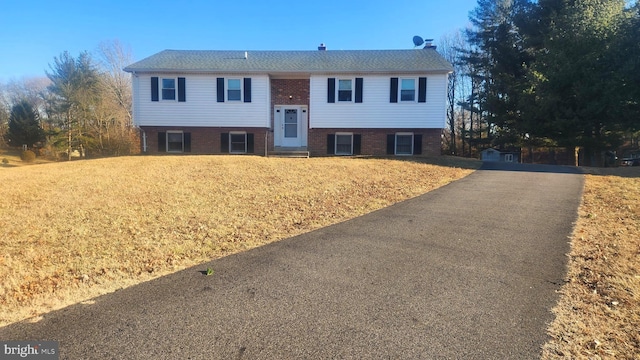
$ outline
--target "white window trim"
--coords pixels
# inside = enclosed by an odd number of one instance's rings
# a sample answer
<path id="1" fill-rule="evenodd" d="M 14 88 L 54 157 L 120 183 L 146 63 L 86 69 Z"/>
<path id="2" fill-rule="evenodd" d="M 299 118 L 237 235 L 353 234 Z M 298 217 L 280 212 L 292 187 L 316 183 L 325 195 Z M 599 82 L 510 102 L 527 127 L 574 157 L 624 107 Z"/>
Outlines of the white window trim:
<path id="1" fill-rule="evenodd" d="M 243 78 L 225 78 L 224 91 L 225 97 L 225 101 L 233 103 L 238 102 L 243 102 L 244 100 L 244 82 Z M 238 80 L 240 83 L 240 99 L 236 100 L 230 100 L 228 96 L 229 94 L 229 81 L 232 80 Z"/>
<path id="2" fill-rule="evenodd" d="M 505 154 L 505 162 L 513 162 L 514 160 L 514 158 L 513 154 Z"/>
<path id="3" fill-rule="evenodd" d="M 159 96 L 160 101 L 164 101 L 173 102 L 177 101 L 178 97 L 178 80 L 177 78 L 169 77 L 161 77 L 160 80 L 159 89 L 160 93 Z M 164 99 L 163 94 L 163 90 L 165 89 L 163 86 L 164 80 L 174 80 L 174 89 L 173 87 L 174 93 L 174 98 L 172 99 Z"/>
<path id="4" fill-rule="evenodd" d="M 247 132 L 243 131 L 233 131 L 229 132 L 229 153 L 232 154 L 246 154 L 247 152 Z M 244 135 L 244 151 L 233 151 L 232 148 L 232 135 Z"/>
<path id="5" fill-rule="evenodd" d="M 165 146 L 166 152 L 175 153 L 180 153 L 184 152 L 184 132 L 180 130 L 167 130 L 166 133 L 166 140 L 165 138 L 166 143 Z M 174 150 L 169 150 L 169 134 L 172 134 L 170 133 L 177 134 L 181 134 L 182 142 L 181 140 L 182 145 L 180 151 Z"/>
<path id="6" fill-rule="evenodd" d="M 414 152 L 414 133 L 412 132 L 397 132 L 399 133 L 395 133 L 394 150 L 394 154 L 397 156 L 412 156 Z M 403 153 L 402 154 L 398 154 L 397 147 L 398 149 L 398 136 L 408 136 L 410 135 L 411 137 L 411 152 L 407 154 Z"/>
<path id="7" fill-rule="evenodd" d="M 398 88 L 398 103 L 417 103 L 418 97 L 418 86 L 419 80 L 418 78 L 404 77 L 403 78 L 399 78 L 398 83 L 399 81 Z M 402 80 L 413 80 L 414 82 L 414 99 L 412 100 L 402 100 Z"/>
<path id="8" fill-rule="evenodd" d="M 353 155 L 353 151 L 354 141 L 353 133 L 347 132 L 336 132 L 334 136 L 334 153 L 335 155 L 339 155 L 348 156 Z M 350 146 L 351 144 L 350 152 L 348 153 L 339 153 L 338 150 L 338 136 L 349 136 L 351 137 Z"/>
<path id="9" fill-rule="evenodd" d="M 336 78 L 336 86 L 335 99 L 336 99 L 335 103 L 353 103 L 355 100 L 355 78 Z M 347 80 L 351 81 L 351 100 L 347 101 L 341 101 L 339 98 L 339 82 L 342 80 Z"/>

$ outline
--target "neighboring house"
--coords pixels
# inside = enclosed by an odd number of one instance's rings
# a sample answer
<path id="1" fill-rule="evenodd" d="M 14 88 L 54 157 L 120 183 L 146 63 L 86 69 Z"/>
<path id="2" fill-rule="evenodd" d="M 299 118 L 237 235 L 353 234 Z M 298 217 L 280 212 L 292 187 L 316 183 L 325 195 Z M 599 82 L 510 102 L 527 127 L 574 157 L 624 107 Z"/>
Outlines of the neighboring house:
<path id="1" fill-rule="evenodd" d="M 308 151 L 312 155 L 440 155 L 441 131 L 445 125 L 447 77 L 453 68 L 434 48 L 399 50 L 329 51 L 320 46 L 317 51 L 197 51 L 165 50 L 128 66 L 124 70 L 132 74 L 134 123 L 141 129 L 143 153 L 179 152 L 209 154 L 226 153 L 248 153 L 263 154 L 267 151 L 294 149 Z"/>
<path id="2" fill-rule="evenodd" d="M 516 151 L 501 151 L 493 148 L 489 148 L 481 151 L 481 160 L 491 162 L 503 162 L 520 163 L 520 152 Z"/>

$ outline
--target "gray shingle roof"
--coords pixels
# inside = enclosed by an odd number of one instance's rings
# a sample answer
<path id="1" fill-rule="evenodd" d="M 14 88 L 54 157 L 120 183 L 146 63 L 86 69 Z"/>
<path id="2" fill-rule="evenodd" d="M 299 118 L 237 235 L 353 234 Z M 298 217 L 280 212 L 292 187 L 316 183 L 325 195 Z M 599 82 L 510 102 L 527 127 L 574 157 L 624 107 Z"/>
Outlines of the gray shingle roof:
<path id="1" fill-rule="evenodd" d="M 452 71 L 452 66 L 434 49 L 412 49 L 410 50 L 347 50 L 305 51 L 247 51 L 245 56 L 245 51 L 189 50 L 165 50 L 128 66 L 124 70 L 130 72 L 154 72 L 221 73 L 267 73 L 271 74 L 300 73 L 402 73 L 448 72 Z"/>

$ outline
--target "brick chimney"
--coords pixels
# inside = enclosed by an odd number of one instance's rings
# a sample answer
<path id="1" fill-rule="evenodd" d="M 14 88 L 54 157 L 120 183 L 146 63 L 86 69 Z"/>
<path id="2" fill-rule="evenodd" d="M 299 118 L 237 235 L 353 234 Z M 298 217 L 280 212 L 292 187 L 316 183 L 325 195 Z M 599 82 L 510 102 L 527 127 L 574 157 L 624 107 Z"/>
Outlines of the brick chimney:
<path id="1" fill-rule="evenodd" d="M 426 39 L 423 41 L 425 41 L 424 45 L 424 49 L 436 49 L 436 46 L 432 44 L 433 40 L 434 39 Z"/>

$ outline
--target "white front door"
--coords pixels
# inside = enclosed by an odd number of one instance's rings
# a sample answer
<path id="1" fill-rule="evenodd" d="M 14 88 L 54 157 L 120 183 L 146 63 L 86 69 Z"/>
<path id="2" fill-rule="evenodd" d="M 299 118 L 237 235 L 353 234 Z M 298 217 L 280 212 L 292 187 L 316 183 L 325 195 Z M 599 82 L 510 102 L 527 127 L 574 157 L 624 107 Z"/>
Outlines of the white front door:
<path id="1" fill-rule="evenodd" d="M 282 127 L 283 132 L 282 145 L 286 147 L 293 147 L 300 146 L 300 129 L 298 115 L 298 109 L 284 109 L 284 117 Z"/>
<path id="2" fill-rule="evenodd" d="M 306 107 L 299 106 L 293 107 L 284 107 L 277 107 L 275 114 L 277 119 L 274 130 L 275 134 L 275 146 L 288 147 L 302 147 L 306 146 Z"/>

